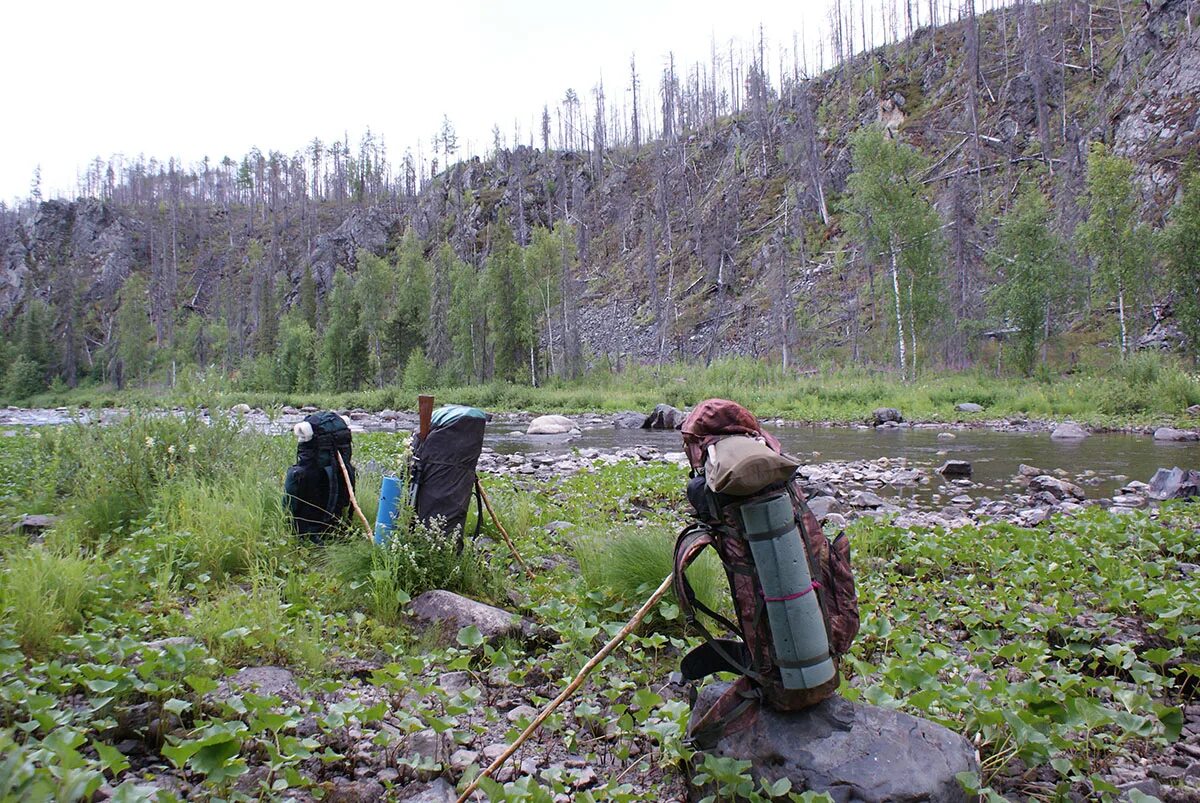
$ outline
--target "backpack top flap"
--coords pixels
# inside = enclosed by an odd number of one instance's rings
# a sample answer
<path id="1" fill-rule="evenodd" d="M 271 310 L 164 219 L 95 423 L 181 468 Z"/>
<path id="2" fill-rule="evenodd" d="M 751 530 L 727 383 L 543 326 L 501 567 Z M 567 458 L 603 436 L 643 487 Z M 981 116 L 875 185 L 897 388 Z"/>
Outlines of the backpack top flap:
<path id="1" fill-rule="evenodd" d="M 708 446 L 727 436 L 734 435 L 747 435 L 761 438 L 772 451 L 781 452 L 781 446 L 776 438 L 762 429 L 758 420 L 749 410 L 734 402 L 722 399 L 709 399 L 699 404 L 682 423 L 683 445 L 693 471 L 700 471 L 704 465 Z"/>
<path id="2" fill-rule="evenodd" d="M 740 496 L 751 495 L 771 485 L 789 481 L 801 463 L 793 458 L 773 450 L 757 438 L 746 436 L 728 436 L 707 447 L 706 485 L 714 492 Z"/>
<path id="3" fill-rule="evenodd" d="M 301 462 L 307 459 L 315 459 L 320 465 L 337 464 L 332 454 L 335 449 L 342 454 L 344 460 L 348 466 L 352 456 L 352 434 L 344 419 L 336 413 L 327 411 L 309 415 L 304 420 L 312 427 L 312 437 L 297 444 L 297 461 Z"/>

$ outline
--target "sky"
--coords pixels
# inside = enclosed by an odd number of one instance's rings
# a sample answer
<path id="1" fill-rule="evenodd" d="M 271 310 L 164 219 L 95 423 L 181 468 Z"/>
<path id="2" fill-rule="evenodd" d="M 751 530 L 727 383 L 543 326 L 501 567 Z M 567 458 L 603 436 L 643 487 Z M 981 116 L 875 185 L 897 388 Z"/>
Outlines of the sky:
<path id="1" fill-rule="evenodd" d="M 590 106 L 591 89 L 603 77 L 609 102 L 618 102 L 628 83 L 630 56 L 636 54 L 643 83 L 654 86 L 670 51 L 678 63 L 707 62 L 713 38 L 724 51 L 732 38 L 748 47 L 762 24 L 769 42 L 790 48 L 794 31 L 814 41 L 828 16 L 828 0 L 611 0 L 589 3 L 544 0 L 411 2 L 192 2 L 7 2 L 0 14 L 0 58 L 4 66 L 4 119 L 0 126 L 0 201 L 28 197 L 36 167 L 41 169 L 43 196 L 74 195 L 78 175 L 95 156 L 178 158 L 185 164 L 242 156 L 253 147 L 293 153 L 317 136 L 328 142 L 348 134 L 352 144 L 367 128 L 386 142 L 393 166 L 421 138 L 426 146 L 447 115 L 461 143 L 478 155 L 490 149 L 493 125 L 498 125 L 510 145 L 517 124 L 526 143 L 545 103 L 553 104 L 571 87 Z"/>

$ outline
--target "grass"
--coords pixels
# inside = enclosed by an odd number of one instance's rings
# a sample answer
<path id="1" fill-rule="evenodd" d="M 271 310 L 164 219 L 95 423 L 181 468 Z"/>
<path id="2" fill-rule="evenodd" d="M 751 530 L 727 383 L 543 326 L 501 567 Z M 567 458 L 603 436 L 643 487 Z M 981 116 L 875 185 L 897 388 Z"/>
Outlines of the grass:
<path id="1" fill-rule="evenodd" d="M 132 800 L 149 770 L 165 781 L 186 774 L 194 796 L 269 800 L 318 795 L 377 755 L 411 762 L 408 733 L 447 732 L 454 744 L 505 741 L 511 727 L 499 704 L 521 694 L 543 699 L 574 673 L 670 570 L 674 538 L 685 518 L 684 471 L 669 464 L 621 463 L 541 485 L 494 477 L 486 483 L 495 507 L 536 577 L 517 571 L 490 521 L 480 542 L 459 555 L 436 540 L 406 539 L 403 549 L 378 549 L 354 532 L 323 548 L 289 536 L 282 528 L 278 496 L 293 447 L 288 440 L 244 432 L 219 418 L 212 425 L 137 413 L 131 420 L 108 428 L 66 427 L 0 439 L 0 517 L 11 519 L 33 507 L 69 515 L 40 545 L 12 535 L 0 540 L 0 752 L 0 796 L 31 800 L 57 789 L 83 799 L 104 781 Z M 1200 678 L 1200 591 L 1180 566 L 1199 563 L 1200 508 L 1184 504 L 1119 517 L 1094 508 L 1031 531 L 1004 524 L 915 532 L 864 519 L 851 527 L 863 629 L 844 663 L 843 695 L 934 719 L 979 744 L 984 772 L 968 784 L 1019 796 L 1116 798 L 1102 774 L 1114 761 L 1158 761 L 1182 725 L 1181 705 L 1194 703 Z M 680 628 L 678 607 L 666 600 L 552 721 L 543 736 L 598 768 L 596 785 L 582 793 L 554 774 L 510 782 L 491 799 L 546 799 L 560 794 L 599 801 L 680 799 L 684 784 L 672 769 L 692 754 L 682 740 L 689 705 L 664 682 L 695 638 Z M 486 644 L 468 627 L 447 643 L 431 630 L 410 630 L 408 597 L 437 585 L 518 610 L 537 621 L 544 638 Z M 303 675 L 306 698 L 292 707 L 275 698 L 237 692 L 216 702 L 208 692 L 238 668 L 268 664 Z M 709 553 L 688 574 L 702 597 L 727 608 L 729 595 L 720 566 Z M 404 448 L 394 434 L 355 438 L 356 459 L 394 468 Z M 704 762 L 723 793 L 767 800 L 742 767 Z M 105 474 L 137 489 L 119 515 L 100 517 L 95 497 L 116 498 Z M 1122 378 L 1145 388 L 1172 379 L 1169 367 Z M 466 690 L 442 690 L 439 679 L 462 671 Z M 157 727 L 126 724 L 148 706 Z M 379 477 L 364 475 L 359 484 L 365 504 Z"/>

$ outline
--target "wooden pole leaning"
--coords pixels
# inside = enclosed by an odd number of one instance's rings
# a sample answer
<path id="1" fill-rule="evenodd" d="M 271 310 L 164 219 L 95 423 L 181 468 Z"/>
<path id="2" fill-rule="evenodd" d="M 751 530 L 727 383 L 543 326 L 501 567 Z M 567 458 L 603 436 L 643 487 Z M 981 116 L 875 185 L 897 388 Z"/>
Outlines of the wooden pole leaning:
<path id="1" fill-rule="evenodd" d="M 575 677 L 554 700 L 547 704 L 539 714 L 502 754 L 477 776 L 459 797 L 455 803 L 464 803 L 477 789 L 483 779 L 489 777 L 505 763 L 517 750 L 550 716 L 565 700 L 579 688 L 590 673 L 597 666 L 638 626 L 653 607 L 671 589 L 674 573 L 666 577 L 662 583 L 621 630 L 606 643 L 597 654 L 584 665 Z"/>
<path id="2" fill-rule="evenodd" d="M 525 572 L 531 581 L 536 577 L 523 560 L 516 547 L 495 513 L 488 497 L 478 477 L 475 478 L 476 486 L 480 496 L 493 522 L 501 534 L 517 562 Z"/>
<path id="3" fill-rule="evenodd" d="M 367 520 L 357 501 L 347 468 L 339 451 L 334 450 L 339 467 L 349 495 L 350 502 L 354 510 L 365 527 L 365 533 L 368 540 L 373 540 L 374 534 L 368 520 Z"/>

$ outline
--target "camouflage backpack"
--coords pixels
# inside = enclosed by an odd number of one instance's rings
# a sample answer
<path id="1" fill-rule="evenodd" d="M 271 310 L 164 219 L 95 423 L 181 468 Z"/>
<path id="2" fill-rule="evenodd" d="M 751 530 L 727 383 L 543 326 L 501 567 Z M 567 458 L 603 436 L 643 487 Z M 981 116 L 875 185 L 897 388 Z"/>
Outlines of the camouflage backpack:
<path id="1" fill-rule="evenodd" d="M 733 402 L 713 398 L 700 404 L 682 424 L 684 447 L 693 471 L 687 493 L 697 519 L 680 534 L 675 549 L 675 591 L 686 619 L 706 637 L 706 642 L 684 657 L 680 670 L 689 683 L 721 671 L 737 673 L 740 677 L 692 729 L 691 739 L 702 748 L 714 744 L 723 732 L 734 731 L 750 721 L 760 703 L 777 710 L 798 710 L 814 705 L 832 694 L 840 684 L 836 660 L 849 649 L 860 625 L 848 540 L 843 532 L 829 542 L 805 501 L 798 483 L 785 463 L 781 478 L 745 495 L 713 491 L 706 477 L 716 444 L 727 438 L 741 436 L 755 439 L 777 455 L 781 447 L 748 410 Z M 816 599 L 826 638 L 816 639 L 817 645 L 787 645 L 792 653 L 807 647 L 816 653 L 781 659 L 767 604 L 797 600 L 811 594 Z M 754 549 L 767 539 L 795 539 L 797 531 L 807 560 L 806 580 L 792 593 L 774 598 L 765 594 Z M 718 552 L 727 576 L 736 614 L 733 622 L 698 600 L 686 577 L 686 568 L 710 545 Z M 777 511 L 787 502 L 785 521 L 769 533 L 747 533 L 746 512 L 773 502 Z M 832 678 L 801 689 L 784 678 L 819 665 L 829 671 L 827 662 L 832 662 Z M 721 625 L 734 638 L 716 638 L 696 619 L 698 610 Z M 771 571 L 798 574 L 786 566 Z"/>

